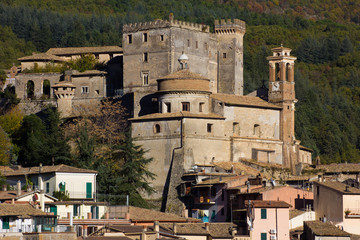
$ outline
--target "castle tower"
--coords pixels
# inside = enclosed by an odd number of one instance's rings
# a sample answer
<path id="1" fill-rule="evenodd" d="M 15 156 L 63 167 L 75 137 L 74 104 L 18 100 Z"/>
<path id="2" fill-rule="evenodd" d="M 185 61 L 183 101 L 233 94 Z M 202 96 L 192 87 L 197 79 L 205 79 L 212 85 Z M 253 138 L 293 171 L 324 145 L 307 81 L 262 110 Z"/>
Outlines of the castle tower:
<path id="1" fill-rule="evenodd" d="M 217 87 L 219 93 L 225 93 L 230 94 L 243 95 L 243 37 L 246 31 L 245 22 L 238 19 L 234 19 L 233 21 L 229 19 L 227 20 L 221 19 L 221 21 L 215 20 L 215 33 L 217 38 L 218 50 L 217 54 L 218 68 L 218 72 Z"/>
<path id="2" fill-rule="evenodd" d="M 74 96 L 75 90 L 76 87 L 72 84 L 68 82 L 59 82 L 52 87 L 54 90 L 54 95 L 56 96 L 57 102 L 58 111 L 60 112 L 60 117 L 64 118 L 72 116 L 72 100 Z"/>
<path id="3" fill-rule="evenodd" d="M 295 97 L 294 67 L 295 56 L 290 56 L 291 49 L 282 46 L 277 48 L 272 49 L 273 55 L 266 58 L 269 62 L 269 102 L 281 106 L 282 108 L 280 120 L 280 137 L 284 142 L 284 146 L 283 157 L 285 166 L 293 168 L 296 161 L 296 155 L 292 147 L 295 143 L 295 130 L 294 126 L 295 122 L 295 104 L 297 101 Z"/>

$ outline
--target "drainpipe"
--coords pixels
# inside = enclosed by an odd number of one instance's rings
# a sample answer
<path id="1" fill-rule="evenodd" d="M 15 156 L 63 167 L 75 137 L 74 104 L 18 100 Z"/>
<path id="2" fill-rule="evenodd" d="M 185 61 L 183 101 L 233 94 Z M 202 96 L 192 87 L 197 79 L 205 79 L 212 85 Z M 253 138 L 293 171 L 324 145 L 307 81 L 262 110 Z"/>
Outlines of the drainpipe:
<path id="1" fill-rule="evenodd" d="M 278 208 L 275 208 L 276 212 L 276 239 L 280 239 L 278 237 Z"/>

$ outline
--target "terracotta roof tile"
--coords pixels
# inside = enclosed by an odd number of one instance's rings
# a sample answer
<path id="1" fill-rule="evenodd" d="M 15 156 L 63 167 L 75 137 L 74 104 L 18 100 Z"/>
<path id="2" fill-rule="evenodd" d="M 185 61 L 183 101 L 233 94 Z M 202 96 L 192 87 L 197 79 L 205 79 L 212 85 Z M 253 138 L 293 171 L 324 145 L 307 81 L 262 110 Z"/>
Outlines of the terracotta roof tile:
<path id="1" fill-rule="evenodd" d="M 304 222 L 304 224 L 306 229 L 306 225 L 312 231 L 314 235 L 319 236 L 350 236 L 350 234 L 346 232 L 341 230 L 337 227 L 329 223 L 325 223 L 320 221 L 308 221 Z"/>
<path id="2" fill-rule="evenodd" d="M 155 221 L 164 222 L 183 221 L 181 222 L 187 221 L 187 219 L 174 214 L 161 212 L 159 211 L 147 209 L 136 207 L 130 206 L 129 209 L 130 217 L 131 221 L 148 221 L 152 222 Z"/>
<path id="3" fill-rule="evenodd" d="M 158 79 L 159 81 L 163 80 L 174 79 L 187 79 L 185 80 L 192 79 L 204 79 L 208 80 L 208 79 L 204 77 L 199 74 L 192 72 L 188 69 L 183 69 L 167 75 Z"/>
<path id="4" fill-rule="evenodd" d="M 56 55 L 71 55 L 80 54 L 99 53 L 104 53 L 123 52 L 123 50 L 121 47 L 117 46 L 102 46 L 98 47 L 76 47 L 56 48 L 51 48 L 45 53 Z"/>
<path id="5" fill-rule="evenodd" d="M 257 170 L 240 162 L 214 162 L 214 165 L 229 171 L 233 167 L 234 170 L 236 174 L 241 174 L 242 172 L 246 175 L 250 175 L 255 176 L 259 174 L 261 172 Z"/>
<path id="6" fill-rule="evenodd" d="M 343 163 L 339 164 L 333 163 L 334 164 L 324 165 L 318 165 L 317 164 L 316 169 L 324 170 L 327 173 L 338 173 L 342 172 L 351 173 L 355 173 L 360 172 L 360 163 Z"/>
<path id="7" fill-rule="evenodd" d="M 47 53 L 37 53 L 30 56 L 26 56 L 24 57 L 18 58 L 19 61 L 23 61 L 42 60 L 54 61 L 58 61 L 62 62 L 65 61 L 65 60 L 57 56 Z"/>
<path id="8" fill-rule="evenodd" d="M 209 231 L 206 230 L 206 227 L 204 223 L 176 223 L 176 234 L 179 235 L 209 235 L 214 238 L 233 238 L 231 234 L 230 228 L 236 226 L 232 223 L 209 223 Z M 169 233 L 173 233 L 173 224 L 160 224 L 161 231 L 162 230 L 164 230 Z"/>
<path id="9" fill-rule="evenodd" d="M 132 121 L 146 120 L 157 119 L 179 118 L 197 118 L 216 119 L 224 119 L 224 117 L 220 115 L 214 113 L 204 114 L 197 114 L 184 111 L 185 112 L 166 113 L 157 113 L 145 115 L 143 116 L 130 119 Z"/>
<path id="10" fill-rule="evenodd" d="M 78 72 L 80 71 L 73 70 L 71 75 L 73 76 L 77 76 L 92 75 L 104 75 L 108 73 L 104 71 L 94 70 L 89 70 L 82 72 Z"/>
<path id="11" fill-rule="evenodd" d="M 246 207 L 247 206 L 249 205 L 249 201 L 251 201 L 251 205 L 252 205 L 256 208 L 287 208 L 291 207 L 291 205 L 283 201 L 274 201 L 256 200 L 247 200 L 245 203 Z"/>
<path id="12" fill-rule="evenodd" d="M 61 165 L 47 166 L 43 166 L 42 169 L 42 173 L 60 172 L 77 173 L 96 173 L 98 172 L 94 170 L 84 169 L 78 168 L 62 164 Z M 14 176 L 23 175 L 28 174 L 26 175 L 33 174 L 38 174 L 39 172 L 39 167 L 23 167 L 17 166 L 11 169 L 14 171 L 1 171 L 1 173 L 5 176 Z"/>
<path id="13" fill-rule="evenodd" d="M 196 186 L 207 185 L 226 183 L 236 180 L 240 178 L 248 178 L 245 176 L 222 176 L 214 178 L 206 179 L 197 184 L 196 185 Z"/>
<path id="14" fill-rule="evenodd" d="M 352 195 L 359 195 L 360 193 L 360 189 L 348 186 L 348 191 L 346 191 L 346 189 L 347 185 L 340 182 L 335 181 L 331 181 L 321 182 L 316 181 L 314 184 L 326 187 L 331 189 L 343 193 L 341 194 Z"/>
<path id="15" fill-rule="evenodd" d="M 10 204 L 2 203 L 4 204 L 0 204 L 0 216 L 20 216 L 24 217 L 35 216 L 48 216 L 48 214 L 38 209 L 36 209 L 30 205 L 28 204 Z"/>
<path id="16" fill-rule="evenodd" d="M 282 108 L 278 106 L 265 101 L 258 97 L 248 96 L 241 96 L 230 94 L 222 94 L 218 93 L 216 94 L 211 94 L 210 97 L 214 99 L 226 103 L 224 104 L 243 106 L 249 106 L 262 108 L 277 109 L 282 109 Z"/>
<path id="17" fill-rule="evenodd" d="M 134 239 L 124 236 L 89 236 L 83 239 L 90 240 L 132 240 Z"/>
<path id="18" fill-rule="evenodd" d="M 67 82 L 59 82 L 55 84 L 52 86 L 52 88 L 57 87 L 66 87 L 75 88 L 75 85 L 71 84 L 73 83 Z"/>

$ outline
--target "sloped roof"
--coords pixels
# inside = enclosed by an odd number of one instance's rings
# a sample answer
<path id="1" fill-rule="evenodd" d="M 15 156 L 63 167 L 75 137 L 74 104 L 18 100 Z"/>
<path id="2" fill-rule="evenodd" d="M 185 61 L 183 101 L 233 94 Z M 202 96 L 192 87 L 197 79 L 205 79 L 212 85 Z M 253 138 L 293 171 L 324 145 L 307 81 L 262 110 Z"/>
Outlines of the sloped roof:
<path id="1" fill-rule="evenodd" d="M 250 175 L 255 176 L 259 174 L 261 172 L 255 169 L 240 162 L 233 162 L 227 161 L 229 162 L 214 162 L 213 164 L 221 168 L 229 171 L 233 167 L 234 172 L 237 174 L 241 174 L 242 172 L 246 175 Z"/>
<path id="2" fill-rule="evenodd" d="M 76 88 L 75 85 L 74 85 L 70 82 L 66 82 L 62 81 L 64 82 L 59 82 L 53 85 L 52 88 L 61 87 L 65 87 Z"/>
<path id="3" fill-rule="evenodd" d="M 265 200 L 250 200 L 251 201 L 251 205 L 255 207 L 256 208 L 287 208 L 291 207 L 291 205 L 283 201 L 275 201 L 269 200 L 271 201 Z M 245 205 L 248 206 L 249 204 L 249 200 L 247 200 L 246 202 L 245 200 Z"/>
<path id="4" fill-rule="evenodd" d="M 101 46 L 97 47 L 76 47 L 56 48 L 51 48 L 45 53 L 56 55 L 70 55 L 81 54 L 100 53 L 104 53 L 123 52 L 123 50 L 121 47 L 117 46 Z"/>
<path id="5" fill-rule="evenodd" d="M 335 226 L 330 223 L 326 223 L 319 221 L 307 221 L 303 223 L 309 228 L 310 228 L 314 235 L 319 236 L 350 236 L 352 235 L 348 233 L 339 229 L 339 228 Z"/>
<path id="6" fill-rule="evenodd" d="M 341 173 L 339 172 L 348 173 L 356 173 L 360 172 L 360 163 L 342 163 L 338 164 L 334 163 L 333 164 L 323 165 L 318 165 L 317 164 L 316 169 L 324 170 L 326 174 L 327 173 Z"/>
<path id="7" fill-rule="evenodd" d="M 262 108 L 275 109 L 282 109 L 282 108 L 276 105 L 270 103 L 261 99 L 262 98 L 251 96 L 241 96 L 230 94 L 217 93 L 215 94 L 211 94 L 210 96 L 211 98 L 225 103 L 226 104 L 230 105 L 245 106 Z"/>
<path id="8" fill-rule="evenodd" d="M 42 60 L 55 61 L 59 61 L 63 62 L 64 60 L 64 59 L 54 55 L 47 53 L 36 53 L 32 55 L 19 58 L 17 59 L 20 61 L 27 61 Z"/>
<path id="9" fill-rule="evenodd" d="M 145 115 L 140 117 L 132 118 L 129 120 L 133 121 L 144 120 L 159 119 L 178 118 L 196 118 L 215 119 L 226 119 L 222 116 L 214 113 L 204 114 L 198 114 L 192 113 L 185 111 L 181 111 L 183 112 L 167 113 L 157 113 Z"/>
<path id="10" fill-rule="evenodd" d="M 184 222 L 188 220 L 189 219 L 176 215 L 177 214 L 166 213 L 154 210 L 141 208 L 137 207 L 129 206 L 129 212 L 131 221 L 135 222 L 138 221 L 152 222 L 156 221 L 163 222 Z M 200 221 L 197 218 L 196 221 Z M 191 219 L 194 220 L 196 219 Z"/>
<path id="11" fill-rule="evenodd" d="M 107 74 L 107 72 L 98 70 L 87 70 L 83 72 L 78 71 L 76 70 L 72 70 L 72 74 L 70 75 L 75 76 L 80 76 L 95 75 L 103 75 Z"/>
<path id="12" fill-rule="evenodd" d="M 191 79 L 195 79 L 208 80 L 210 80 L 204 77 L 199 74 L 192 72 L 188 69 L 183 69 L 167 75 L 158 79 L 159 81 L 164 80 L 177 79 L 179 80 L 184 79 L 188 80 Z"/>
<path id="13" fill-rule="evenodd" d="M 38 209 L 36 209 L 30 205 L 28 204 L 10 204 L 2 203 L 4 204 L 0 204 L 0 216 L 19 216 L 24 218 L 28 218 L 30 216 L 52 216 Z"/>
<path id="14" fill-rule="evenodd" d="M 176 234 L 179 235 L 209 235 L 214 238 L 233 238 L 231 234 L 230 228 L 236 226 L 232 223 L 209 223 L 209 231 L 206 230 L 206 228 L 205 223 L 176 223 Z M 160 229 L 166 231 L 164 232 L 173 233 L 174 229 L 173 228 L 173 224 L 160 224 Z"/>
<path id="15" fill-rule="evenodd" d="M 230 182 L 237 179 L 247 177 L 245 176 L 223 176 L 219 177 L 206 179 L 197 184 L 196 185 L 196 186 L 217 184 L 226 183 Z"/>
<path id="16" fill-rule="evenodd" d="M 118 225 L 113 224 L 115 225 L 110 225 L 109 228 L 114 231 L 128 233 L 139 233 L 143 232 L 144 227 L 140 225 L 124 225 L 116 224 Z"/>
<path id="17" fill-rule="evenodd" d="M 42 173 L 60 172 L 75 173 L 92 173 L 96 174 L 98 172 L 94 170 L 84 169 L 78 168 L 62 164 L 59 165 L 49 166 L 43 166 L 41 172 Z M 26 175 L 33 174 L 38 174 L 40 169 L 40 167 L 25 167 L 17 166 L 13 168 L 12 167 L 12 171 L 1 171 L 1 173 L 5 176 L 14 176 L 23 175 L 28 174 Z"/>
<path id="18" fill-rule="evenodd" d="M 348 186 L 347 185 L 340 182 L 335 181 L 317 182 L 318 181 L 314 182 L 314 183 L 319 185 L 336 191 L 346 195 L 360 195 L 360 189 Z M 348 191 L 346 191 L 346 187 L 348 187 Z"/>
<path id="19" fill-rule="evenodd" d="M 302 211 L 297 209 L 293 209 L 289 211 L 289 219 L 291 219 L 301 215 L 305 213 L 306 213 L 306 211 Z"/>

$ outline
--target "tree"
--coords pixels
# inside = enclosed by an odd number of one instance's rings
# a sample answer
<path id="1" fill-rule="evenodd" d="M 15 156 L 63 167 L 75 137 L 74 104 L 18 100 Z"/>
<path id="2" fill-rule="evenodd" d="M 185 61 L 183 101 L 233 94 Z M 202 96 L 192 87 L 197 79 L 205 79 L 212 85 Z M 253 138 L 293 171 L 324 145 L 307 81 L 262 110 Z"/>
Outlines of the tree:
<path id="1" fill-rule="evenodd" d="M 7 165 L 10 161 L 11 155 L 11 143 L 10 139 L 4 130 L 3 130 L 0 125 L 0 165 L 5 166 L 3 165 Z"/>
<path id="2" fill-rule="evenodd" d="M 87 124 L 86 122 L 84 126 L 78 126 L 78 137 L 76 140 L 78 151 L 76 159 L 76 165 L 81 168 L 84 168 L 88 169 L 92 168 L 95 161 L 96 160 L 95 155 L 95 140 L 90 136 L 89 136 Z"/>
<path id="3" fill-rule="evenodd" d="M 139 146 L 134 144 L 133 139 L 130 135 L 130 131 L 127 131 L 124 142 L 113 147 L 114 151 L 111 159 L 102 160 L 97 163 L 99 174 L 98 182 L 99 184 L 99 192 L 108 194 L 124 196 L 125 195 L 129 195 L 130 204 L 136 206 L 145 207 L 149 207 L 149 204 L 143 199 L 142 194 L 151 194 L 155 191 L 147 181 L 155 179 L 155 175 L 147 169 L 148 165 L 153 159 L 145 157 L 145 151 Z"/>

